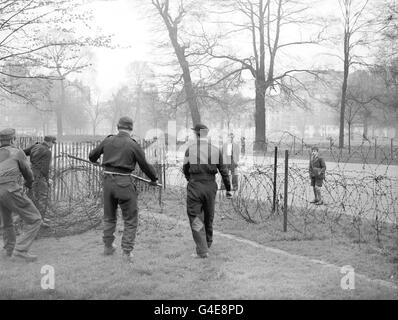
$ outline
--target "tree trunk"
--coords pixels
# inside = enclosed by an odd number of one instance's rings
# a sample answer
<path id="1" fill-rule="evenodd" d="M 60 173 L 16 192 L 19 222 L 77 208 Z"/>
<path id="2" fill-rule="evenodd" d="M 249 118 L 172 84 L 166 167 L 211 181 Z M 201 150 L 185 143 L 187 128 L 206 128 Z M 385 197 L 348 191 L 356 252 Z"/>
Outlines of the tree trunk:
<path id="1" fill-rule="evenodd" d="M 344 62 L 344 70 L 343 79 L 342 90 L 341 101 L 340 118 L 339 139 L 339 147 L 340 149 L 344 148 L 344 125 L 345 117 L 346 97 L 348 79 L 349 67 L 348 61 L 348 57 L 347 57 Z"/>
<path id="2" fill-rule="evenodd" d="M 255 109 L 255 137 L 254 150 L 258 152 L 262 152 L 266 150 L 266 128 L 265 115 L 266 117 L 265 110 L 265 84 L 263 80 L 261 84 L 260 81 L 256 81 L 256 86 Z"/>
<path id="3" fill-rule="evenodd" d="M 173 47 L 180 66 L 181 67 L 184 84 L 184 89 L 186 97 L 191 114 L 193 125 L 195 125 L 201 122 L 201 119 L 199 111 L 197 101 L 197 97 L 194 88 L 192 84 L 191 76 L 188 62 L 185 55 L 185 48 L 179 44 L 178 39 L 178 22 L 172 20 L 169 14 L 168 7 L 169 9 L 169 1 L 166 1 L 162 7 L 155 5 L 158 9 L 161 16 L 167 28 L 170 40 Z"/>
<path id="4" fill-rule="evenodd" d="M 135 115 L 135 120 L 134 118 L 135 123 L 134 125 L 136 134 L 140 136 L 142 136 L 141 129 L 141 109 L 142 91 L 142 86 L 140 83 L 137 88 L 137 93 L 136 91 L 137 97 L 137 107 Z"/>
<path id="5" fill-rule="evenodd" d="M 351 152 L 351 124 L 352 123 L 348 122 L 348 151 L 350 155 Z"/>
<path id="6" fill-rule="evenodd" d="M 363 129 L 363 139 L 367 140 L 368 138 L 368 116 L 366 115 L 364 116 Z"/>
<path id="7" fill-rule="evenodd" d="M 344 63 L 343 80 L 341 96 L 340 122 L 339 135 L 339 147 L 340 149 L 344 148 L 344 123 L 345 119 L 346 97 L 348 80 L 350 61 L 350 22 L 348 18 L 345 22 L 344 31 Z M 349 10 L 346 6 L 346 17 L 349 17 Z"/>
<path id="8" fill-rule="evenodd" d="M 185 66 L 181 66 L 183 70 L 184 88 L 188 104 L 191 114 L 192 121 L 193 125 L 195 125 L 201 122 L 201 118 L 200 116 L 198 107 L 196 94 L 193 87 L 191 79 L 190 72 L 188 65 L 188 62 L 184 61 Z M 185 56 L 184 59 L 185 61 Z"/>
<path id="9" fill-rule="evenodd" d="M 266 125 L 265 98 L 265 94 L 267 87 L 265 80 L 265 32 L 264 19 L 263 2 L 264 1 L 260 0 L 259 5 L 259 34 L 260 32 L 259 41 L 260 41 L 259 48 L 259 59 L 258 68 L 256 72 L 255 91 L 256 89 L 255 98 L 255 134 L 254 151 L 261 152 L 266 151 Z M 271 58 L 269 69 L 268 79 L 272 79 L 273 75 L 273 59 L 274 55 L 271 55 L 270 60 Z"/>
<path id="10" fill-rule="evenodd" d="M 64 81 L 63 79 L 58 83 L 60 83 L 60 87 L 61 97 L 60 102 L 57 106 L 56 112 L 57 124 L 57 136 L 59 140 L 63 135 L 63 111 L 65 104 L 65 92 Z"/>

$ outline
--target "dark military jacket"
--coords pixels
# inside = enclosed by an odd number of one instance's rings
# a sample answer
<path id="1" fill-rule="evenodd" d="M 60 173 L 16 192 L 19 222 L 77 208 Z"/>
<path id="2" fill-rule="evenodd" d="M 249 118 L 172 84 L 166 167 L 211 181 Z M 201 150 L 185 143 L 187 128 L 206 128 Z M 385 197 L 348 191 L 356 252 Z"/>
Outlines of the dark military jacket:
<path id="1" fill-rule="evenodd" d="M 29 163 L 23 151 L 16 147 L 10 145 L 0 146 L 0 187 L 14 188 L 14 190 L 18 183 L 21 173 L 26 181 L 26 185 L 31 188 L 33 181 L 33 174 L 30 168 Z"/>
<path id="2" fill-rule="evenodd" d="M 118 173 L 130 173 L 135 170 L 136 164 L 137 163 L 143 172 L 153 181 L 157 180 L 156 170 L 146 161 L 145 154 L 139 144 L 133 139 L 130 136 L 127 132 L 120 131 L 117 135 L 111 135 L 106 138 L 94 149 L 89 153 L 89 160 L 96 163 L 102 154 L 103 156 L 102 164 L 106 171 Z"/>
<path id="3" fill-rule="evenodd" d="M 37 178 L 43 177 L 48 180 L 52 156 L 50 148 L 45 142 L 41 143 L 37 143 L 24 150 L 25 154 L 30 157 L 30 161 L 32 165 L 32 169 L 35 176 Z"/>
<path id="4" fill-rule="evenodd" d="M 309 170 L 310 176 L 311 178 L 320 179 L 324 179 L 325 177 L 326 166 L 325 162 L 323 158 L 317 156 L 316 158 L 311 157 L 309 165 Z"/>
<path id="5" fill-rule="evenodd" d="M 231 186 L 227 167 L 226 166 L 223 161 L 223 155 L 221 151 L 216 147 L 210 143 L 207 139 L 198 139 L 197 141 L 189 146 L 185 153 L 183 168 L 183 172 L 185 176 L 188 181 L 194 176 L 202 175 L 215 176 L 219 171 L 221 175 L 225 186 L 227 191 L 231 191 Z"/>

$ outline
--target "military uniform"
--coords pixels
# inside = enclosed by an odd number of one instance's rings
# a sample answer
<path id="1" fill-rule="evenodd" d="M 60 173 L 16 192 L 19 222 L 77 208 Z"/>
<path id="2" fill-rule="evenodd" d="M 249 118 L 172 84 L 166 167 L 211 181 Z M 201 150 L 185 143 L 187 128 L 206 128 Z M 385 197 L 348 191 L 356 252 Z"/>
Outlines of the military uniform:
<path id="1" fill-rule="evenodd" d="M 43 219 L 45 218 L 48 207 L 49 189 L 49 174 L 52 157 L 51 148 L 48 142 L 55 143 L 55 137 L 51 136 L 46 136 L 43 143 L 37 143 L 26 149 L 24 149 L 25 154 L 30 157 L 30 161 L 32 166 L 32 170 L 34 175 L 34 180 L 32 188 L 29 195 L 40 212 Z"/>
<path id="2" fill-rule="evenodd" d="M 215 179 L 215 175 L 220 172 L 224 184 L 228 193 L 231 189 L 231 186 L 227 168 L 223 162 L 223 156 L 221 151 L 210 143 L 207 138 L 198 138 L 196 142 L 188 147 L 185 153 L 183 168 L 183 172 L 188 182 L 187 189 L 187 212 L 193 237 L 196 244 L 196 252 L 199 257 L 206 257 L 209 249 L 213 241 L 213 225 L 215 202 L 216 195 L 218 187 Z M 207 127 L 203 125 L 196 125 L 194 131 L 207 130 Z"/>
<path id="3" fill-rule="evenodd" d="M 104 181 L 103 185 L 104 207 L 104 221 L 103 240 L 106 247 L 110 248 L 115 238 L 114 233 L 116 229 L 117 216 L 116 215 L 117 205 L 121 207 L 124 223 L 124 230 L 122 240 L 122 249 L 125 254 L 131 253 L 134 247 L 137 228 L 138 224 L 137 191 L 136 187 L 130 175 L 134 170 L 137 162 L 143 172 L 153 181 L 158 180 L 154 168 L 146 161 L 144 152 L 138 143 L 130 137 L 129 133 L 124 131 L 119 131 L 118 135 L 110 135 L 101 142 L 99 146 L 92 150 L 89 155 L 90 161 L 95 162 L 103 155 L 102 165 L 104 169 Z M 132 119 L 123 116 L 119 121 L 119 125 L 126 125 L 129 130 L 132 130 Z"/>
<path id="4" fill-rule="evenodd" d="M 4 246 L 7 256 L 11 256 L 14 251 L 14 256 L 33 261 L 38 257 L 28 255 L 28 251 L 40 228 L 42 221 L 39 212 L 32 202 L 23 192 L 22 188 L 18 183 L 21 173 L 25 181 L 25 186 L 31 189 L 33 181 L 33 175 L 26 157 L 23 151 L 11 144 L 12 138 L 16 131 L 12 129 L 6 129 L 0 132 L 0 212 L 3 222 L 3 234 Z M 23 221 L 25 226 L 23 235 L 16 242 L 16 236 L 12 216 L 13 212 L 19 215 Z"/>

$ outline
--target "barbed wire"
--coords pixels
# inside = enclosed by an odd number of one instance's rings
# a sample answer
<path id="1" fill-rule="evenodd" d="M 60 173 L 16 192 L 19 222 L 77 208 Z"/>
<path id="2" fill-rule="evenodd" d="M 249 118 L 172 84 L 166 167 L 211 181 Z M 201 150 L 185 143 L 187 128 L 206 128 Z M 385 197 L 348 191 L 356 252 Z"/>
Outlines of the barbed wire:
<path id="1" fill-rule="evenodd" d="M 314 145 L 300 140 L 303 147 L 298 148 L 297 140 L 292 145 L 292 134 L 285 132 L 278 140 L 268 144 L 268 152 L 252 154 L 242 154 L 238 177 L 239 187 L 231 201 L 226 201 L 221 190 L 217 202 L 217 212 L 225 219 L 240 219 L 248 223 L 271 223 L 281 220 L 284 209 L 284 162 L 280 159 L 285 149 L 294 155 L 289 159 L 288 182 L 288 228 L 305 237 L 335 236 L 340 233 L 348 235 L 356 242 L 375 240 L 380 242 L 398 239 L 397 215 L 398 209 L 398 177 L 395 164 L 396 155 L 382 149 L 377 150 L 377 160 L 374 156 L 374 151 L 366 140 L 348 155 L 337 148 L 325 146 L 320 150 L 322 157 L 326 151 L 327 166 L 326 177 L 322 191 L 325 204 L 318 206 L 309 202 L 313 199 L 308 170 L 310 147 Z M 94 169 L 91 165 L 58 157 L 56 170 L 53 171 L 51 181 L 52 188 L 49 204 L 48 216 L 52 221 L 51 229 L 42 234 L 52 236 L 59 236 L 83 232 L 101 225 L 103 208 L 102 191 L 102 173 L 100 169 Z M 136 185 L 139 192 L 139 209 L 147 209 L 149 222 L 159 228 L 166 227 L 158 217 L 158 213 L 175 216 L 178 220 L 186 219 L 186 180 L 182 172 L 181 162 L 165 162 L 166 152 L 162 150 L 158 152 L 152 152 L 156 168 L 166 186 L 166 190 L 150 187 L 145 183 L 137 181 Z M 274 176 L 274 157 L 270 147 L 278 146 L 278 156 L 275 207 L 273 211 Z M 216 182 L 222 190 L 222 183 L 219 175 Z M 142 172 L 137 169 L 136 174 L 143 176 Z M 174 228 L 174 224 L 169 224 L 167 228 Z M 301 151 L 294 153 L 295 148 Z"/>

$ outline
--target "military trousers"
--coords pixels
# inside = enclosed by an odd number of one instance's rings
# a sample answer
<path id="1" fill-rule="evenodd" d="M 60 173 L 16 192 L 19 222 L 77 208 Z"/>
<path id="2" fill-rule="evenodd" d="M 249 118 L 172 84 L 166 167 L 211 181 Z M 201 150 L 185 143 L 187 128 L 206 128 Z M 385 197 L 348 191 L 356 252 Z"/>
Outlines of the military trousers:
<path id="1" fill-rule="evenodd" d="M 191 179 L 187 186 L 187 212 L 193 237 L 196 245 L 196 251 L 199 256 L 205 255 L 212 244 L 213 240 L 213 221 L 214 217 L 215 201 L 217 190 L 217 183 L 214 181 L 196 181 Z"/>
<path id="2" fill-rule="evenodd" d="M 41 217 L 39 212 L 32 202 L 23 192 L 21 187 L 13 183 L 11 184 L 0 184 L 0 213 L 2 218 L 3 228 L 3 232 L 4 248 L 7 252 L 11 253 L 13 250 L 21 252 L 27 252 L 30 248 L 39 231 L 42 221 Z M 24 223 L 24 229 L 22 234 L 17 241 L 12 214 L 14 213 L 18 214 Z"/>
<path id="3" fill-rule="evenodd" d="M 33 184 L 31 190 L 29 190 L 28 196 L 31 198 L 37 209 L 38 209 L 40 213 L 42 218 L 45 218 L 48 209 L 49 193 L 49 186 L 46 178 L 40 175 L 35 175 Z"/>
<path id="4" fill-rule="evenodd" d="M 114 234 L 116 230 L 117 216 L 117 208 L 120 206 L 124 223 L 124 230 L 122 238 L 122 249 L 126 252 L 131 252 L 134 247 L 138 223 L 138 213 L 137 200 L 138 194 L 137 189 L 130 176 L 125 176 L 114 174 L 105 174 L 104 179 L 104 188 L 103 192 L 104 202 L 103 235 L 103 241 L 106 246 L 111 246 L 115 239 Z"/>

